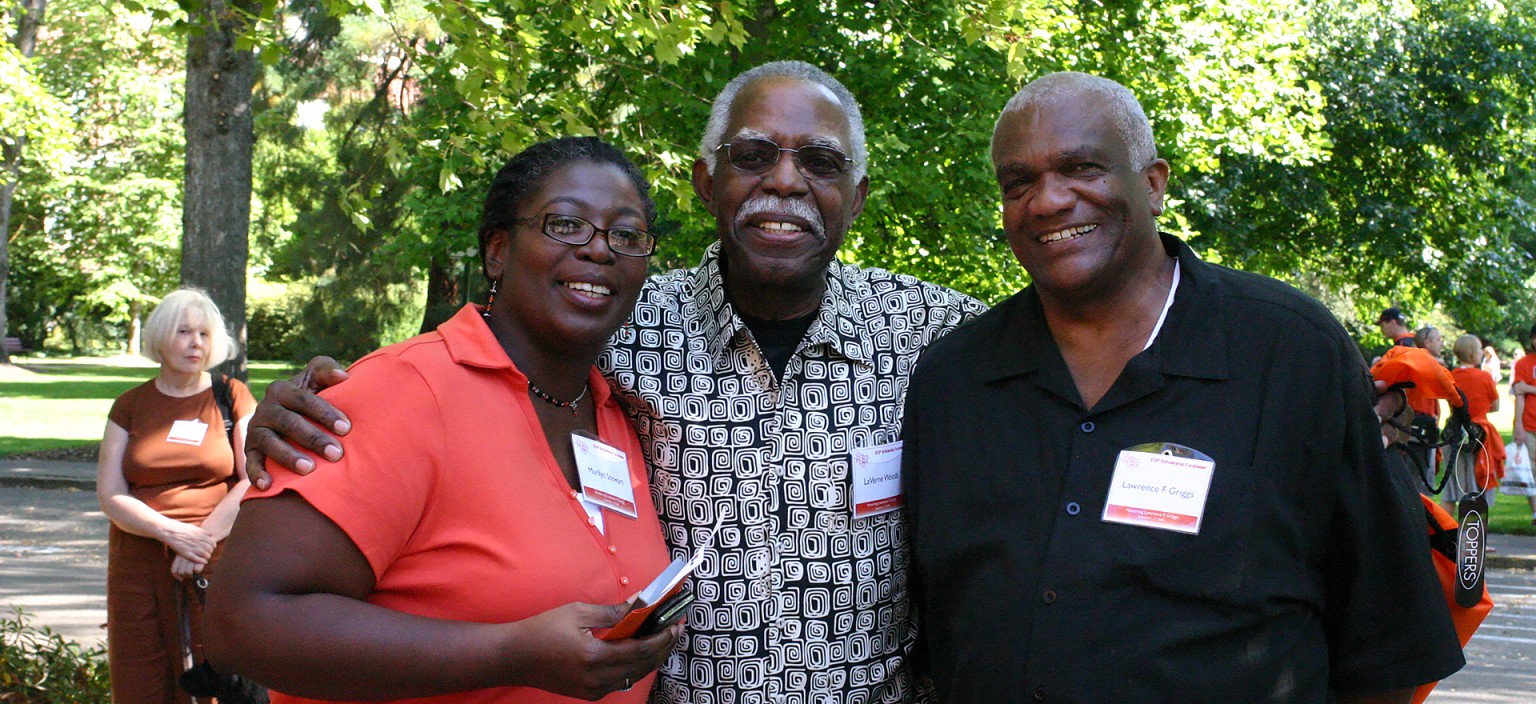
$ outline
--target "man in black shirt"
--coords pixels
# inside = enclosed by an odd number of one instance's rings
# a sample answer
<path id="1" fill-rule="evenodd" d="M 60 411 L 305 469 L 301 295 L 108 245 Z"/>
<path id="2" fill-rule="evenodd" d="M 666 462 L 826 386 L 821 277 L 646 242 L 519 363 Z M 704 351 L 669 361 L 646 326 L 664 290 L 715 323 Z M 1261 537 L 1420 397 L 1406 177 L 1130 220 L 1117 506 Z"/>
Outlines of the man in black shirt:
<path id="1" fill-rule="evenodd" d="M 1071 73 L 1045 76 L 1018 93 L 998 119 L 992 149 L 1008 241 L 1034 284 L 931 346 L 914 374 L 906 405 L 904 467 L 922 645 L 940 692 L 948 701 L 1154 702 L 1264 702 L 1406 701 L 1414 686 L 1450 675 L 1464 663 L 1423 539 L 1423 523 L 1408 478 L 1385 471 L 1370 379 L 1355 347 L 1324 307 L 1279 282 L 1203 263 L 1183 242 L 1156 230 L 1169 170 L 1153 149 L 1150 126 L 1134 96 L 1112 81 Z"/>

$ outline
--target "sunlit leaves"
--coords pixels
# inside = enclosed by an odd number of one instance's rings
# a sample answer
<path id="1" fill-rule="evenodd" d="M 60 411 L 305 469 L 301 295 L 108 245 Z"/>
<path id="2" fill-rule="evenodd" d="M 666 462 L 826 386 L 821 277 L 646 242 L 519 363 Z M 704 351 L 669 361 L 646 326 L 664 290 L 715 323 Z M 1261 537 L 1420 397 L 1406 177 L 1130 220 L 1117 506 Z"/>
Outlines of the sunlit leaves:
<path id="1" fill-rule="evenodd" d="M 153 21 L 150 13 L 175 11 L 175 5 L 163 1 L 111 4 L 78 0 L 52 0 L 27 77 L 52 102 L 41 127 L 50 138 L 29 142 L 15 208 L 9 324 L 37 337 L 71 315 L 122 325 L 131 304 L 153 300 L 175 284 L 180 232 L 182 135 L 179 122 L 182 102 L 181 47 L 176 38 Z M 23 85 L 6 80 L 0 95 Z M 0 121 L 16 114 L 0 108 Z"/>
<path id="2" fill-rule="evenodd" d="M 1310 270 L 1320 285 L 1353 292 L 1351 318 L 1364 319 L 1386 304 L 1405 303 L 1424 314 L 1441 305 L 1464 326 L 1484 334 L 1516 324 L 1504 318 L 1505 305 L 1515 296 L 1530 301 L 1528 287 L 1536 251 L 1536 224 L 1526 203 L 1533 181 L 1533 130 L 1536 126 L 1536 41 L 1530 0 L 1509 3 L 1459 2 L 1321 2 L 1310 10 L 1310 31 L 1316 56 L 1307 64 L 1306 79 L 1322 89 L 1328 156 L 1302 165 L 1279 165 L 1270 160 L 1233 159 L 1196 179 L 1207 207 L 1196 213 L 1196 226 L 1217 235 L 1210 241 L 1255 269 L 1276 272 Z"/>

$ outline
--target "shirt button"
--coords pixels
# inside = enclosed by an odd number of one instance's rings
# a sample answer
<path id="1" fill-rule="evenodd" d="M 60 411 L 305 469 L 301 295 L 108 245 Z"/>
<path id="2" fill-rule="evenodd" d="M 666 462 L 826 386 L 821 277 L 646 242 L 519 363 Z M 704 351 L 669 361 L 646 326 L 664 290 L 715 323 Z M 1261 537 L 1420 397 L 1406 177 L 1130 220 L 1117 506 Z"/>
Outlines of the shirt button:
<path id="1" fill-rule="evenodd" d="M 596 518 L 592 517 L 588 517 L 587 521 L 590 525 L 595 526 L 596 524 Z"/>
<path id="2" fill-rule="evenodd" d="M 1066 512 L 1071 516 L 1075 516 L 1079 514 L 1081 510 L 1080 505 L 1076 502 L 1069 502 L 1066 506 Z"/>
<path id="3" fill-rule="evenodd" d="M 573 490 L 569 492 L 569 495 L 572 500 L 577 499 L 579 495 L 577 491 Z"/>
<path id="4" fill-rule="evenodd" d="M 1092 421 L 1086 421 L 1081 424 L 1080 429 L 1085 433 L 1094 433 L 1096 426 Z"/>
<path id="5" fill-rule="evenodd" d="M 630 581 L 628 577 L 627 576 L 619 578 L 620 584 L 625 586 L 629 585 Z"/>
<path id="6" fill-rule="evenodd" d="M 1032 698 L 1036 701 L 1043 701 L 1045 698 L 1045 691 L 1043 687 L 1037 687 L 1032 694 Z"/>
<path id="7" fill-rule="evenodd" d="M 1057 593 L 1052 590 L 1047 590 L 1043 595 L 1043 600 L 1045 604 L 1053 604 L 1057 599 Z"/>
<path id="8" fill-rule="evenodd" d="M 614 545 L 611 545 L 607 547 L 610 554 L 615 554 L 618 552 L 618 548 Z"/>

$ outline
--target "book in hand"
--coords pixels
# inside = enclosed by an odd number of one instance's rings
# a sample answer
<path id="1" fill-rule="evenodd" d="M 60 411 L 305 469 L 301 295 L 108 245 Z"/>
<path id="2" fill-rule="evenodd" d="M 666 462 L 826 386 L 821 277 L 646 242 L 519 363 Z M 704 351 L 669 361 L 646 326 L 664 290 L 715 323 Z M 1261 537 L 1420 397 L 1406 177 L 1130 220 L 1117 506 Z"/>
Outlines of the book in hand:
<path id="1" fill-rule="evenodd" d="M 704 553 L 712 544 L 714 536 L 712 532 L 708 539 L 690 559 L 677 558 L 638 595 L 629 612 L 616 624 L 600 637 L 604 641 L 613 641 L 650 635 L 670 625 L 678 620 L 687 606 L 693 602 L 694 594 L 683 590 L 684 581 L 700 563 Z"/>

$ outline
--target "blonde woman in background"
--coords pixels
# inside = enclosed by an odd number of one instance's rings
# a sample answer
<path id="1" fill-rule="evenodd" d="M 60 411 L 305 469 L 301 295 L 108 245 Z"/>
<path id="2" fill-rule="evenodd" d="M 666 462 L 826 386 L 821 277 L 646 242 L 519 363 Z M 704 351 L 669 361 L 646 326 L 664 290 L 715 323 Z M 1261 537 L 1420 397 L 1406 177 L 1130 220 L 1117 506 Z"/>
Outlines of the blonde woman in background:
<path id="1" fill-rule="evenodd" d="M 255 402 L 247 387 L 238 380 L 227 379 L 235 424 L 233 448 L 214 392 L 215 377 L 207 370 L 235 356 L 235 345 L 214 302 L 202 290 L 182 289 L 167 295 L 145 322 L 146 357 L 161 364 L 157 376 L 119 396 L 112 407 L 99 454 L 97 491 L 102 510 L 111 521 L 108 574 L 108 651 L 113 701 L 122 704 L 183 704 L 191 700 L 176 684 L 182 669 L 178 592 L 190 576 L 210 574 L 222 541 L 229 532 L 248 484 L 244 472 L 243 436 Z M 181 596 L 193 611 L 193 643 L 200 641 L 199 599 Z"/>
<path id="2" fill-rule="evenodd" d="M 1447 485 L 1442 497 L 1443 505 L 1452 516 L 1458 515 L 1454 504 L 1466 495 L 1485 491 L 1488 504 L 1493 505 L 1497 489 L 1504 472 L 1505 448 L 1499 431 L 1488 418 L 1488 413 L 1498 411 L 1500 407 L 1500 395 L 1492 379 L 1478 365 L 1481 360 L 1482 344 L 1475 335 L 1462 335 L 1455 342 L 1452 348 L 1459 364 L 1450 371 L 1457 388 L 1463 393 L 1471 420 L 1483 429 L 1485 437 L 1480 447 L 1474 444 L 1467 447 L 1458 455 L 1456 466 L 1446 471 L 1455 471 L 1455 479 Z"/>
<path id="3" fill-rule="evenodd" d="M 1414 338 L 1417 346 L 1426 350 L 1438 361 L 1444 363 L 1443 353 L 1444 345 L 1444 338 L 1441 332 L 1434 326 L 1425 326 L 1416 331 Z"/>
<path id="4" fill-rule="evenodd" d="M 1480 338 L 1480 341 L 1483 346 L 1481 368 L 1490 375 L 1496 384 L 1502 381 L 1502 374 L 1501 363 L 1496 351 L 1489 340 Z"/>

